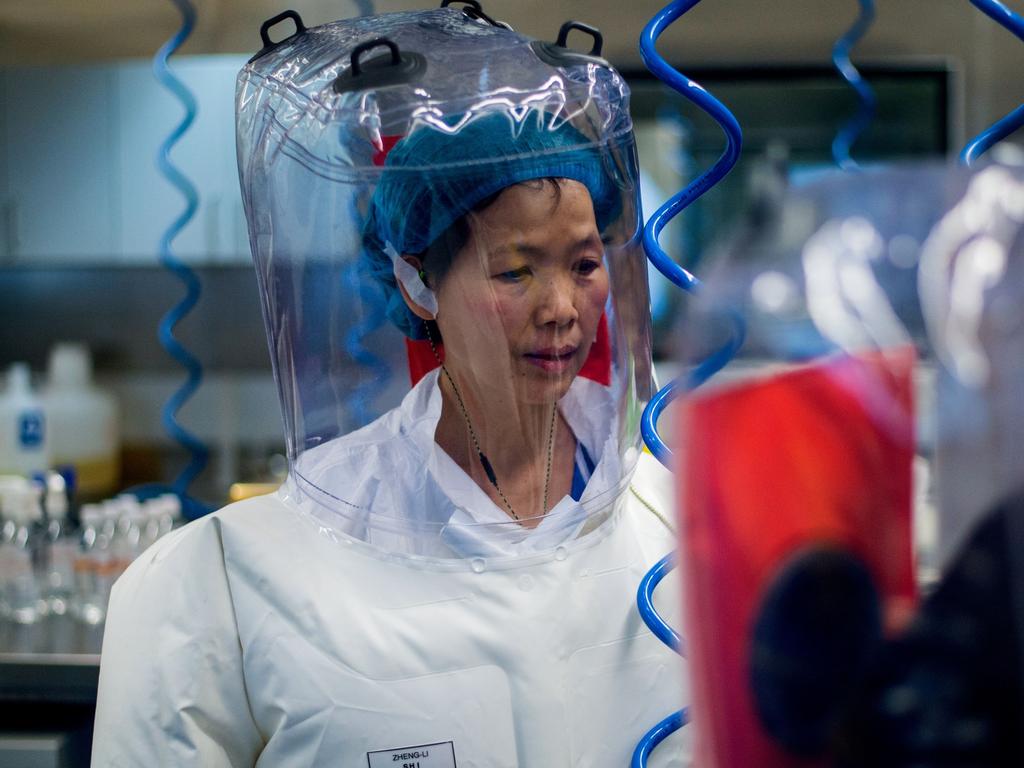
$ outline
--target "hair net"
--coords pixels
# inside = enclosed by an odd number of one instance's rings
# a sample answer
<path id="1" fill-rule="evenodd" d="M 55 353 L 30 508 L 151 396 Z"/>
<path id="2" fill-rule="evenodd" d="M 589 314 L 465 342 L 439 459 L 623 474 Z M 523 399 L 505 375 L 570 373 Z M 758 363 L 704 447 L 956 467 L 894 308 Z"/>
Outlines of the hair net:
<path id="1" fill-rule="evenodd" d="M 591 194 L 598 229 L 603 230 L 620 211 L 620 192 L 592 143 L 571 125 L 552 114 L 532 110 L 518 123 L 506 112 L 490 113 L 462 125 L 463 121 L 422 123 L 394 146 L 386 158 L 384 172 L 373 196 L 364 231 L 365 237 L 364 268 L 386 290 L 388 318 L 411 339 L 424 339 L 422 322 L 410 311 L 397 287 L 396 268 L 403 271 L 402 283 L 413 298 L 422 294 L 419 285 L 409 285 L 411 271 L 396 263 L 402 254 L 417 254 L 426 250 L 444 231 L 483 200 L 514 184 L 539 178 L 563 178 L 581 182 Z"/>

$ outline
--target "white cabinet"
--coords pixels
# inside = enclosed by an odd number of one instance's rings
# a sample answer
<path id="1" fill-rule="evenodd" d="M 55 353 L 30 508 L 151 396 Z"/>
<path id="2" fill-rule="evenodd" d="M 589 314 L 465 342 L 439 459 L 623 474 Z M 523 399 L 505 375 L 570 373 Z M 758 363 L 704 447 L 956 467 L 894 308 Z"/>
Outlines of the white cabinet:
<path id="1" fill-rule="evenodd" d="M 70 262 L 109 260 L 116 247 L 117 192 L 111 172 L 115 156 L 115 116 L 112 108 L 116 101 L 113 72 L 110 67 L 10 69 L 4 76 L 5 152 L 7 191 L 4 207 L 4 237 L 7 263 L 22 264 L 53 261 Z"/>
<path id="2" fill-rule="evenodd" d="M 180 102 L 156 80 L 149 60 L 96 66 L 6 69 L 0 77 L 0 263 L 19 265 L 108 263 L 157 264 L 160 241 L 166 229 L 185 209 L 185 197 L 162 176 L 155 163 L 160 145 L 185 116 Z M 195 187 L 200 200 L 196 215 L 172 242 L 172 253 L 192 264 L 248 262 L 249 252 L 236 170 L 233 105 L 235 76 L 245 61 L 244 55 L 171 57 L 171 70 L 193 93 L 198 104 L 196 120 L 171 151 L 170 159 Z"/>
<path id="3" fill-rule="evenodd" d="M 13 258 L 13 233 L 12 229 L 13 201 L 10 196 L 8 179 L 7 158 L 7 135 L 8 109 L 4 106 L 0 111 L 0 266 L 10 262 Z M 6 96 L 6 78 L 0 75 L 0 105 L 7 105 Z"/>
<path id="4" fill-rule="evenodd" d="M 197 100 L 197 113 L 192 125 L 171 151 L 170 158 L 196 188 L 200 201 L 196 214 L 172 243 L 173 253 L 189 263 L 217 263 L 247 261 L 249 252 L 238 181 L 234 137 L 234 80 L 245 59 L 241 56 L 198 56 L 171 60 L 172 71 L 186 86 Z M 186 115 L 178 99 L 155 80 L 149 61 L 121 65 L 117 70 L 119 101 L 118 183 L 122 191 L 118 251 L 126 262 L 145 263 L 157 257 L 159 242 L 165 230 L 185 208 L 185 197 L 162 176 L 155 162 L 160 145 Z"/>

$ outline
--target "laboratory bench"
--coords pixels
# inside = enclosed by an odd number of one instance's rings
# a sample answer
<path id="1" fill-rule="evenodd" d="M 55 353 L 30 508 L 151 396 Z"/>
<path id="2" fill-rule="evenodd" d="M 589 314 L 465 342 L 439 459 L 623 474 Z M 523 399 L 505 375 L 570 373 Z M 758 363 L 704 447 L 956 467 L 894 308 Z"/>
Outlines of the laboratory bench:
<path id="1" fill-rule="evenodd" d="M 49 616 L 33 624 L 23 625 L 0 621 L 0 768 L 77 768 L 88 766 L 96 698 L 103 627 L 86 625 L 68 616 Z"/>

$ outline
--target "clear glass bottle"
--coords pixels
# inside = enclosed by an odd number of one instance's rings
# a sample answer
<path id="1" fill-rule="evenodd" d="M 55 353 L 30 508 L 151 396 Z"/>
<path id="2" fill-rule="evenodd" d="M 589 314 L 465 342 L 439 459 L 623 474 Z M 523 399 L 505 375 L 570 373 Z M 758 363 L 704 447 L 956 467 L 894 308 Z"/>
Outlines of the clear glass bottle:
<path id="1" fill-rule="evenodd" d="M 110 587 L 131 563 L 137 554 L 140 533 L 138 524 L 141 506 L 137 498 L 131 495 L 123 494 L 106 504 L 107 514 L 114 519 L 113 532 L 110 542 L 112 577 L 110 581 Z"/>
<path id="2" fill-rule="evenodd" d="M 127 524 L 124 513 L 124 504 L 121 498 L 105 501 L 101 506 L 101 525 L 91 552 L 91 558 L 94 576 L 94 596 L 93 605 L 99 610 L 98 619 L 89 623 L 101 623 L 105 618 L 107 605 L 112 587 L 122 571 L 122 546 L 119 541 L 124 533 L 124 528 Z"/>
<path id="3" fill-rule="evenodd" d="M 182 524 L 182 507 L 180 498 L 176 494 L 168 493 L 158 497 L 163 506 L 163 512 L 161 519 L 160 534 L 164 535 Z"/>
<path id="4" fill-rule="evenodd" d="M 74 567 L 76 584 L 74 606 L 74 615 L 86 624 L 96 625 L 104 621 L 106 609 L 106 600 L 99 588 L 99 572 L 108 559 L 107 542 L 104 532 L 105 517 L 103 509 L 98 505 L 88 504 L 82 506 L 80 513 L 81 527 L 78 550 Z"/>
<path id="5" fill-rule="evenodd" d="M 122 562 L 121 573 L 147 548 L 148 544 L 145 538 L 148 516 L 142 505 L 137 503 L 134 507 L 126 511 L 127 521 L 124 537 L 124 548 L 125 556 Z"/>
<path id="6" fill-rule="evenodd" d="M 33 486 L 14 494 L 14 501 L 9 508 L 15 527 L 14 535 L 5 545 L 6 593 L 10 619 L 19 624 L 31 624 L 46 615 L 46 603 L 42 596 L 36 568 L 41 531 L 42 512 L 40 504 L 40 490 Z"/>
<path id="7" fill-rule="evenodd" d="M 14 481 L 23 481 L 22 477 L 4 476 L 0 479 L 7 482 L 0 483 L 0 621 L 10 618 L 11 607 L 8 598 L 7 590 L 10 568 L 9 548 L 17 530 L 13 505 L 17 503 L 15 497 L 19 485 Z"/>
<path id="8" fill-rule="evenodd" d="M 157 498 L 147 500 L 143 504 L 143 508 L 145 515 L 145 520 L 140 545 L 141 551 L 144 551 L 163 535 L 161 525 L 161 521 L 164 515 L 164 504 Z"/>
<path id="9" fill-rule="evenodd" d="M 75 591 L 75 570 L 78 541 L 76 535 L 72 532 L 68 517 L 69 502 L 65 480 L 58 472 L 49 472 L 46 477 L 45 511 L 47 520 L 46 525 L 43 589 L 49 613 L 62 616 L 69 611 Z"/>

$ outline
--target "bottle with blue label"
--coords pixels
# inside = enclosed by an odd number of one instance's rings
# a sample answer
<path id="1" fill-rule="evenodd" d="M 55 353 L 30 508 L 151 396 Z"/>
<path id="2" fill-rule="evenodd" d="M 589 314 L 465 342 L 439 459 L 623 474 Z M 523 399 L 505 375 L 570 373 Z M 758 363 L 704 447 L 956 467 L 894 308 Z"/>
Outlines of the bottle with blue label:
<path id="1" fill-rule="evenodd" d="M 16 363 L 9 368 L 6 387 L 0 398 L 0 473 L 27 476 L 49 470 L 50 460 L 45 411 L 41 402 L 32 390 L 28 365 Z"/>

